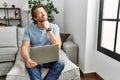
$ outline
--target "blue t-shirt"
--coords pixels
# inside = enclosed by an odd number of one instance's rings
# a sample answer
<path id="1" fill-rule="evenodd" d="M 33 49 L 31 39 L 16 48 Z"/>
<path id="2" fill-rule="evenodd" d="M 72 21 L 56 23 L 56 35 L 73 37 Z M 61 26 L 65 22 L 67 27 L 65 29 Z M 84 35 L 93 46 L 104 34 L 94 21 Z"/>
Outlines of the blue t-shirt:
<path id="1" fill-rule="evenodd" d="M 44 28 L 39 28 L 37 24 L 31 23 L 33 24 L 28 24 L 30 25 L 26 26 L 24 33 L 24 35 L 23 40 L 27 40 L 30 41 L 30 46 L 32 47 L 37 46 L 50 45 L 50 40 L 48 34 Z M 50 26 L 51 30 L 55 36 L 58 36 L 60 31 L 59 32 L 59 27 L 55 24 L 50 23 Z"/>

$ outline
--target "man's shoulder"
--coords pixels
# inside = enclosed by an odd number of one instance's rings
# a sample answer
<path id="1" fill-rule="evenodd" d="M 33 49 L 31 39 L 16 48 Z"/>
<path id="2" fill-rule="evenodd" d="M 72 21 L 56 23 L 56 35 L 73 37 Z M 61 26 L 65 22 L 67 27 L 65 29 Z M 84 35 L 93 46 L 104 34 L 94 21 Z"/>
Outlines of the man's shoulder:
<path id="1" fill-rule="evenodd" d="M 30 30 L 28 29 L 34 29 L 35 26 L 37 26 L 33 23 L 29 24 L 26 26 L 26 29 Z"/>
<path id="2" fill-rule="evenodd" d="M 37 25 L 33 23 L 29 24 L 28 23 L 28 27 L 32 28 L 30 27 L 35 27 Z"/>

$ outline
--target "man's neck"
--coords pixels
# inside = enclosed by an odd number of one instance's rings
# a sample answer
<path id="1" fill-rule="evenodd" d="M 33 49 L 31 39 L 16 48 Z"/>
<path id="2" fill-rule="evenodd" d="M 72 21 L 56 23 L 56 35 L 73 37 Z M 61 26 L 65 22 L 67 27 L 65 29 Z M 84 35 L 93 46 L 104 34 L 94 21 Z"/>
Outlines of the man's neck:
<path id="1" fill-rule="evenodd" d="M 42 22 L 38 22 L 37 24 L 39 28 L 43 28 L 43 26 Z"/>

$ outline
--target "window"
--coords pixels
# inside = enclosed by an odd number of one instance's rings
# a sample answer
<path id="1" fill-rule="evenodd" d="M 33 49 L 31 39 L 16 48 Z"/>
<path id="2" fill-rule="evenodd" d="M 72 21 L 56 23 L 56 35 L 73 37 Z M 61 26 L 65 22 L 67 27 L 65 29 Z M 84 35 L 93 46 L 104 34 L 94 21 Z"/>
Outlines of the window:
<path id="1" fill-rule="evenodd" d="M 98 37 L 98 43 L 97 50 L 119 61 L 120 61 L 120 0 L 100 0 L 100 7 L 99 22 Z"/>

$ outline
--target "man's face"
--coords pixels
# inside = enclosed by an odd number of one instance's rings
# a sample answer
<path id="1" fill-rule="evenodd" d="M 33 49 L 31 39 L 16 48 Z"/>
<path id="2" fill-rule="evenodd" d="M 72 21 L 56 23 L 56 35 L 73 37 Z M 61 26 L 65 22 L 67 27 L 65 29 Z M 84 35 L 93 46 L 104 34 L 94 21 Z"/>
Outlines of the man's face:
<path id="1" fill-rule="evenodd" d="M 43 22 L 47 20 L 47 12 L 43 9 L 45 8 L 40 7 L 40 8 L 35 9 L 36 17 L 33 18 L 38 22 Z"/>

